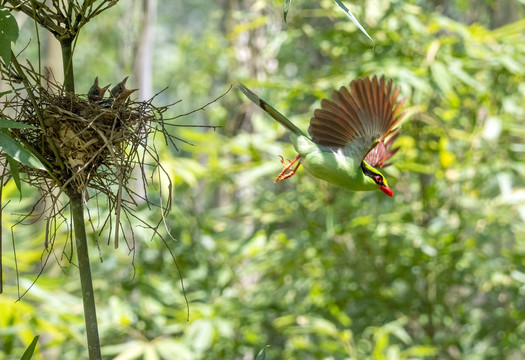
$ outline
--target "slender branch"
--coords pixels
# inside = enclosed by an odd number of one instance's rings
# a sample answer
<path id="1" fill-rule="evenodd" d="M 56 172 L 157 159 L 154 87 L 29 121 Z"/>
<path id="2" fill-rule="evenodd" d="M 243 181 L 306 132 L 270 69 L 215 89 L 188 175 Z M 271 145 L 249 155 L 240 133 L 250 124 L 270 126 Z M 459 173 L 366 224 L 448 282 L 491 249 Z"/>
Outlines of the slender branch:
<path id="1" fill-rule="evenodd" d="M 7 167 L 8 159 L 7 161 L 7 157 L 3 165 L 3 167 L 2 174 L 0 178 L 0 294 L 4 293 L 3 292 L 3 267 L 2 260 L 3 256 L 2 251 L 3 237 L 2 218 L 3 210 L 1 200 L 2 202 L 2 192 L 4 184 L 4 178 Z"/>
<path id="2" fill-rule="evenodd" d="M 232 83 L 228 89 L 228 90 L 213 100 L 212 100 L 199 108 L 198 108 L 186 113 L 178 115 L 172 118 L 166 120 L 173 120 L 178 118 L 181 117 L 187 116 L 196 112 L 200 111 L 204 111 L 206 107 L 215 102 L 219 100 L 227 94 L 229 93 L 233 86 L 233 84 Z"/>
<path id="3" fill-rule="evenodd" d="M 89 360 L 97 360 L 101 359 L 100 342 L 99 338 L 93 287 L 90 266 L 83 209 L 82 194 L 76 193 L 70 196 L 70 204 L 73 221 L 79 268 L 86 329 L 89 355 Z"/>

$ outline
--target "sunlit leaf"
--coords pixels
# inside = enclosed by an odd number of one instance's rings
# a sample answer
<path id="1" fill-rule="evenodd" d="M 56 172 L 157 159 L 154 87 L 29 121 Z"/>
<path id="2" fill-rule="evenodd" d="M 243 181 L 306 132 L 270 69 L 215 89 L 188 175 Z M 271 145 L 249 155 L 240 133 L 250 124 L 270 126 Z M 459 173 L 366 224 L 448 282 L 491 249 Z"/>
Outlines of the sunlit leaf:
<path id="1" fill-rule="evenodd" d="M 337 336 L 338 332 L 338 330 L 335 325 L 331 322 L 327 320 L 319 318 L 317 318 L 312 320 L 312 324 L 311 325 L 313 329 L 314 329 L 316 333 L 324 334 L 333 336 Z"/>
<path id="2" fill-rule="evenodd" d="M 156 348 L 160 355 L 165 359 L 169 359 L 174 355 L 172 354 L 177 354 L 177 357 L 182 360 L 192 360 L 192 351 L 188 345 L 183 343 L 179 338 L 179 340 L 175 340 L 170 337 L 166 337 L 168 338 L 159 339 L 155 341 Z"/>
<path id="3" fill-rule="evenodd" d="M 122 346 L 117 345 L 104 347 L 103 352 L 105 354 L 110 353 L 114 353 L 115 350 L 119 349 L 121 350 L 116 357 L 112 358 L 115 360 L 131 360 L 139 358 L 144 355 L 144 351 L 145 352 L 148 345 L 146 342 L 140 341 L 130 341 L 125 344 L 121 344 Z"/>
<path id="4" fill-rule="evenodd" d="M 336 3 L 356 26 L 373 42 L 375 42 L 373 40 L 363 27 L 355 17 L 343 3 L 339 0 L 334 0 Z"/>
<path id="5" fill-rule="evenodd" d="M 411 358 L 415 357 L 416 358 L 429 356 L 433 356 L 437 354 L 437 352 L 435 348 L 428 346 L 414 346 L 402 352 L 402 356 L 405 358 Z"/>
<path id="6" fill-rule="evenodd" d="M 31 343 L 25 351 L 23 355 L 20 360 L 30 360 L 32 357 L 37 344 L 38 343 L 39 335 L 38 335 L 34 337 Z"/>
<path id="7" fill-rule="evenodd" d="M 511 273 L 511 277 L 520 282 L 525 284 L 525 273 L 521 272 L 517 270 L 513 270 Z"/>
<path id="8" fill-rule="evenodd" d="M 211 347 L 214 331 L 213 325 L 210 320 L 204 319 L 199 319 L 192 323 L 188 330 L 187 335 L 191 340 L 194 347 L 200 351 L 204 351 Z"/>
<path id="9" fill-rule="evenodd" d="M 160 356 L 156 349 L 154 345 L 150 344 L 148 344 L 145 348 L 143 358 L 145 360 L 160 360 Z"/>
<path id="10" fill-rule="evenodd" d="M 446 67 L 442 62 L 436 62 L 431 65 L 431 72 L 434 80 L 443 93 L 443 94 L 448 95 L 452 90 L 452 85 L 451 81 L 450 76 Z"/>

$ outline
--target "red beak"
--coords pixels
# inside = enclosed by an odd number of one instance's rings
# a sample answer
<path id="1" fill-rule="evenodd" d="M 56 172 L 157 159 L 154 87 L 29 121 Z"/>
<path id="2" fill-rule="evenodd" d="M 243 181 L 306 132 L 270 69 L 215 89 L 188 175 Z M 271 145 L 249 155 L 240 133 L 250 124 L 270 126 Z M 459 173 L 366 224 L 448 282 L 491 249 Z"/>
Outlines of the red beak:
<path id="1" fill-rule="evenodd" d="M 386 194 L 391 197 L 394 197 L 393 191 L 388 186 L 384 185 L 380 185 L 380 190 Z"/>

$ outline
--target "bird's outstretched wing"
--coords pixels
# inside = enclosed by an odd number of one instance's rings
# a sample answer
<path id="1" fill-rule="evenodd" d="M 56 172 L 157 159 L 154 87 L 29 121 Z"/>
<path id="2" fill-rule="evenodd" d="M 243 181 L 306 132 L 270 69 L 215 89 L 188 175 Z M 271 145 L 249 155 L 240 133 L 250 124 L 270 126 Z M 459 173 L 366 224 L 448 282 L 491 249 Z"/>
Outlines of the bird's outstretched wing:
<path id="1" fill-rule="evenodd" d="M 391 149 L 392 145 L 398 136 L 399 134 L 397 133 L 392 136 L 386 142 L 382 140 L 378 142 L 374 148 L 365 156 L 364 160 L 370 165 L 375 168 L 383 168 L 391 165 L 391 163 L 386 163 L 399 149 L 398 147 Z"/>
<path id="2" fill-rule="evenodd" d="M 374 167 L 388 166 L 384 162 L 394 154 L 396 150 L 390 151 L 390 147 L 395 137 L 385 143 L 385 139 L 394 134 L 397 129 L 396 126 L 404 116 L 404 112 L 400 113 L 404 100 L 397 101 L 400 91 L 400 86 L 392 91 L 392 79 L 386 83 L 384 75 L 379 79 L 375 76 L 371 79 L 367 77 L 358 79 L 351 82 L 349 88 L 343 87 L 333 92 L 331 100 L 325 99 L 321 100 L 321 109 L 315 110 L 314 115 L 310 122 L 309 132 L 314 142 L 320 145 L 343 149 L 351 157 L 362 160 L 367 157 L 369 164 Z"/>

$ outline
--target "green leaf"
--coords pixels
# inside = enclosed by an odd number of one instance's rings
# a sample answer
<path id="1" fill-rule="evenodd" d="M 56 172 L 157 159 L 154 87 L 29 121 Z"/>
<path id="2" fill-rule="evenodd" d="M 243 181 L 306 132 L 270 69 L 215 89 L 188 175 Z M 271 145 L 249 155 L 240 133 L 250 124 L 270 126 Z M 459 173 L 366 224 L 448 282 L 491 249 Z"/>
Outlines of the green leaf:
<path id="1" fill-rule="evenodd" d="M 436 62 L 431 65 L 431 72 L 433 79 L 444 94 L 447 95 L 453 90 L 452 81 L 446 66 L 440 62 Z"/>
<path id="2" fill-rule="evenodd" d="M 11 42 L 15 42 L 17 40 L 19 33 L 17 22 L 8 10 L 4 8 L 0 8 L 0 55 L 8 68 L 11 58 Z"/>
<path id="3" fill-rule="evenodd" d="M 402 358 L 410 358 L 417 357 L 417 358 L 429 356 L 433 356 L 437 354 L 437 352 L 435 348 L 428 346 L 414 346 L 402 352 Z"/>
<path id="4" fill-rule="evenodd" d="M 14 92 L 14 91 L 12 88 L 11 90 L 7 90 L 7 91 L 0 92 L 0 97 L 1 97 L 7 94 Z"/>
<path id="5" fill-rule="evenodd" d="M 37 344 L 39 338 L 38 334 L 37 336 L 35 336 L 31 343 L 25 351 L 21 358 L 21 360 L 29 360 L 31 359 Z"/>
<path id="6" fill-rule="evenodd" d="M 522 283 L 525 283 L 525 273 L 521 272 L 517 270 L 513 270 L 510 275 L 511 275 L 512 278 Z"/>
<path id="7" fill-rule="evenodd" d="M 21 195 L 22 195 L 21 190 L 21 184 L 19 174 L 18 166 L 18 162 L 14 160 L 11 156 L 8 155 L 7 157 L 8 163 L 9 161 L 10 172 Z"/>
<path id="8" fill-rule="evenodd" d="M 375 42 L 373 40 L 363 27 L 358 21 L 355 17 L 343 3 L 339 0 L 334 0 L 336 3 L 343 11 L 356 26 L 373 42 Z"/>
<path id="9" fill-rule="evenodd" d="M 258 354 L 255 360 L 265 360 L 266 358 L 267 349 L 271 346 L 269 345 L 268 345 L 262 349 Z"/>
<path id="10" fill-rule="evenodd" d="M 34 126 L 21 123 L 6 119 L 0 118 L 0 128 L 29 128 L 36 129 L 38 128 Z"/>
<path id="11" fill-rule="evenodd" d="M 284 0 L 283 7 L 284 16 L 284 20 L 286 23 L 287 14 L 289 10 L 289 6 L 290 6 L 292 0 Z"/>
<path id="12" fill-rule="evenodd" d="M 45 170 L 41 162 L 32 154 L 20 144 L 4 133 L 0 131 L 0 149 L 9 155 L 15 160 L 25 165 L 38 169 Z"/>
<path id="13" fill-rule="evenodd" d="M 408 171 L 426 174 L 431 174 L 435 173 L 435 170 L 431 165 L 418 163 L 411 161 L 400 161 L 396 162 L 395 167 L 402 171 Z"/>
<path id="14" fill-rule="evenodd" d="M 331 322 L 327 320 L 321 318 L 317 318 L 312 320 L 312 329 L 314 329 L 316 334 L 322 334 L 331 336 L 335 338 L 338 334 L 338 330 L 336 326 Z"/>
<path id="15" fill-rule="evenodd" d="M 213 344 L 214 330 L 212 322 L 207 319 L 199 319 L 192 323 L 192 325 L 188 328 L 187 333 L 188 337 L 192 339 L 193 344 L 194 348 L 201 352 L 203 352 L 211 348 Z"/>

